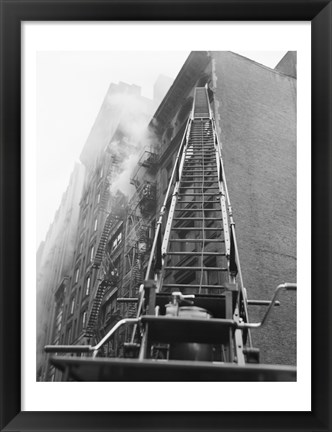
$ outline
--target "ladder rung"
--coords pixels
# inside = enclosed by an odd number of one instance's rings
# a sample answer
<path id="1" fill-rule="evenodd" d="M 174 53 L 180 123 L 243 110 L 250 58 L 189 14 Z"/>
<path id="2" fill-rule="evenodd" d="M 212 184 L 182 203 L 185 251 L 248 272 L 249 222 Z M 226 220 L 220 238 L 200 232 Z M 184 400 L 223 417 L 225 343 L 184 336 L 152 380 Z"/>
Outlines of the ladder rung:
<path id="1" fill-rule="evenodd" d="M 193 140 L 189 141 L 188 145 L 185 151 L 188 152 L 194 152 L 195 150 L 204 152 L 216 155 L 216 150 L 214 146 L 214 141 L 212 140 L 204 140 L 201 139 Z"/>
<path id="2" fill-rule="evenodd" d="M 187 180 L 183 180 L 183 177 L 185 177 L 185 175 L 182 175 L 181 179 L 181 183 L 200 183 L 200 187 L 203 184 L 207 183 L 208 184 L 214 184 L 219 182 L 217 175 L 211 175 L 208 177 L 212 177 L 212 178 L 207 180 L 205 176 L 195 176 L 189 177 L 191 178 Z M 213 187 L 217 187 L 215 186 L 210 186 Z M 193 179 L 197 178 L 196 179 L 196 180 Z M 216 180 L 213 180 L 214 179 Z"/>
<path id="3" fill-rule="evenodd" d="M 203 251 L 201 252 L 167 252 L 167 256 L 171 255 L 190 256 L 202 256 L 200 255 L 209 256 L 225 256 L 225 252 L 207 252 Z"/>
<path id="4" fill-rule="evenodd" d="M 204 242 L 208 243 L 212 242 L 219 243 L 224 243 L 225 240 L 220 238 L 216 239 L 207 239 L 209 238 L 201 239 L 203 238 L 197 239 L 190 238 L 186 239 L 169 239 L 169 242 L 188 242 L 195 243 Z"/>
<path id="5" fill-rule="evenodd" d="M 216 152 L 213 140 L 204 140 L 206 141 L 198 140 L 191 140 L 186 150 L 187 151 L 189 151 L 193 149 L 198 149 L 204 151 L 210 152 L 215 154 Z"/>
<path id="6" fill-rule="evenodd" d="M 207 171 L 215 171 L 211 169 L 204 170 L 200 169 L 201 170 L 195 169 L 185 168 L 184 166 L 184 170 L 187 170 L 183 173 L 185 174 L 190 173 L 195 173 L 193 172 L 200 173 L 205 173 Z M 219 177 L 216 174 L 214 175 L 217 177 Z M 211 173 L 210 175 L 212 175 Z"/>
<path id="7" fill-rule="evenodd" d="M 206 148 L 210 150 L 215 150 L 214 141 L 213 137 L 191 136 L 189 139 L 186 150 L 190 149 L 194 147 L 201 148 L 203 147 L 204 149 Z"/>
<path id="8" fill-rule="evenodd" d="M 200 217 L 190 217 L 189 221 L 190 220 L 195 220 L 200 221 L 204 220 L 209 221 L 221 221 L 221 218 L 207 217 L 206 218 Z M 188 221 L 188 218 L 174 217 L 173 220 L 179 220 Z"/>
<path id="9" fill-rule="evenodd" d="M 207 208 L 204 209 L 200 208 L 185 208 L 181 209 L 175 209 L 175 211 L 184 212 L 200 212 L 205 211 L 203 212 L 210 211 L 216 211 L 220 212 L 221 210 L 221 208 L 216 209 L 214 208 L 211 209 Z"/>
<path id="10" fill-rule="evenodd" d="M 173 226 L 172 231 L 195 231 L 199 230 L 210 231 L 223 231 L 223 228 L 221 227 L 174 227 Z"/>
<path id="11" fill-rule="evenodd" d="M 211 182 L 215 183 L 219 181 L 217 175 L 205 175 L 207 176 L 200 175 L 196 175 L 188 176 L 187 174 L 183 174 L 181 178 L 181 182 L 192 183 L 204 182 L 213 183 Z"/>
<path id="12" fill-rule="evenodd" d="M 207 168 L 207 166 L 209 170 L 212 170 L 212 168 L 216 167 L 216 161 L 214 160 L 208 160 L 202 157 L 200 157 L 197 161 L 197 163 L 194 164 L 193 162 L 196 162 L 196 161 L 189 161 L 185 161 L 185 164 L 183 168 L 185 170 L 190 170 L 194 168 Z"/>
<path id="13" fill-rule="evenodd" d="M 185 159 L 185 164 L 184 168 L 188 169 L 195 165 L 194 163 L 202 165 L 205 165 L 210 164 L 208 165 L 216 164 L 216 159 L 214 158 L 207 158 L 202 155 L 198 155 L 200 156 L 196 158 L 196 155 L 194 159 L 192 158 Z"/>
<path id="14" fill-rule="evenodd" d="M 196 157 L 197 156 L 203 156 L 206 158 L 216 159 L 216 153 L 214 152 L 213 154 L 210 150 L 208 151 L 200 150 L 196 150 L 196 152 L 193 148 L 193 150 L 187 150 L 185 154 L 185 156 L 189 156 L 191 159 Z"/>
<path id="15" fill-rule="evenodd" d="M 218 178 L 217 170 L 216 169 L 194 170 L 195 169 L 183 168 L 186 170 L 182 172 L 182 177 L 188 176 L 189 177 L 196 177 L 194 178 L 200 177 L 204 177 L 202 178 L 209 177 L 213 177 Z M 201 174 L 196 174 L 194 173 L 198 171 Z M 204 172 L 204 176 L 203 174 Z"/>
<path id="16" fill-rule="evenodd" d="M 208 155 L 204 152 L 194 152 L 190 154 L 186 154 L 185 160 L 184 160 L 187 165 L 190 163 L 198 161 L 203 161 L 207 162 L 208 161 L 215 162 L 216 160 L 216 156 Z"/>
<path id="17" fill-rule="evenodd" d="M 184 288 L 182 289 L 188 288 L 197 289 L 201 288 L 206 289 L 224 289 L 226 288 L 222 285 L 199 285 L 181 284 L 164 284 L 163 283 L 162 288 L 172 288 L 170 287 L 179 288 Z"/>
<path id="18" fill-rule="evenodd" d="M 189 190 L 187 189 L 200 190 L 208 190 L 215 189 L 219 190 L 219 185 L 217 181 L 214 182 L 210 181 L 206 182 L 196 181 L 183 181 L 181 180 L 179 188 Z M 215 185 L 211 186 L 211 184 L 212 183 Z"/>
<path id="19" fill-rule="evenodd" d="M 174 270 L 182 270 L 201 271 L 228 271 L 228 269 L 227 268 L 211 267 L 203 267 L 177 266 L 165 266 L 164 269 L 167 270 L 173 271 Z"/>
<path id="20" fill-rule="evenodd" d="M 188 201 L 184 201 L 180 200 L 179 202 L 178 200 L 178 204 L 202 204 L 213 203 L 217 204 L 218 202 L 217 200 L 213 201 L 196 201 L 198 200 L 192 201 L 194 200 Z M 208 209 L 211 210 L 218 210 L 216 209 Z M 183 210 L 185 209 L 181 209 L 179 210 Z"/>
<path id="21" fill-rule="evenodd" d="M 189 181 L 196 182 L 201 181 L 205 182 L 205 181 L 214 183 L 219 181 L 218 176 L 217 174 L 194 174 L 188 175 L 187 173 L 183 173 L 181 177 L 181 181 Z M 198 180 L 193 180 L 196 179 Z"/>
<path id="22" fill-rule="evenodd" d="M 204 156 L 205 155 L 196 155 L 195 153 L 195 155 L 191 157 L 184 160 L 184 168 L 187 169 L 191 168 L 194 164 L 209 165 L 216 165 L 216 159 L 214 156 L 213 158 Z"/>
<path id="23" fill-rule="evenodd" d="M 215 165 L 216 167 L 216 163 L 214 160 L 213 162 L 203 163 L 199 163 L 190 165 L 187 163 L 184 167 L 183 169 L 187 171 L 186 172 L 199 168 L 205 168 L 204 171 L 206 170 L 208 171 L 212 171 L 212 168 L 213 170 Z M 201 160 L 200 158 L 200 162 L 205 162 Z M 207 165 L 209 165 L 208 169 L 207 166 Z M 212 166 L 213 164 L 213 168 Z"/>
<path id="24" fill-rule="evenodd" d="M 201 178 L 206 179 L 207 177 L 214 178 L 218 178 L 218 175 L 216 174 L 210 174 L 202 176 L 193 175 L 183 174 L 181 178 L 181 180 L 184 178 L 192 178 L 203 177 Z"/>
<path id="25" fill-rule="evenodd" d="M 216 160 L 207 161 L 200 157 L 199 159 L 190 161 L 190 160 L 185 161 L 185 163 L 183 167 L 183 172 L 193 171 L 197 170 L 197 167 L 202 168 L 198 171 L 202 171 L 204 167 L 204 171 L 215 171 L 216 173 L 216 169 L 217 163 L 216 165 Z"/>
<path id="26" fill-rule="evenodd" d="M 203 193 L 205 192 L 199 193 L 180 193 L 179 192 L 178 197 L 189 196 L 216 196 L 220 194 L 220 192 L 218 191 L 214 193 Z"/>
<path id="27" fill-rule="evenodd" d="M 207 186 L 201 185 L 199 186 L 181 186 L 178 188 L 183 189 L 202 189 L 206 190 L 211 189 L 218 189 L 218 185 L 214 186 Z"/>
<path id="28" fill-rule="evenodd" d="M 194 147 L 190 147 L 186 150 L 185 155 L 188 156 L 202 155 L 212 157 L 216 157 L 216 151 L 212 151 L 211 149 L 207 149 L 203 148 L 199 149 Z"/>
<path id="29" fill-rule="evenodd" d="M 218 195 L 220 192 L 218 185 L 214 186 L 209 186 L 211 187 L 202 186 L 197 186 L 199 187 L 193 186 L 181 186 L 178 188 L 184 190 L 179 193 L 179 196 L 186 196 L 190 195 L 190 196 L 194 194 L 199 195 Z M 185 192 L 190 190 L 203 190 L 202 193 L 188 193 Z M 204 192 L 209 190 L 210 192 L 211 193 L 205 192 L 207 193 Z M 214 194 L 213 191 L 213 190 L 215 190 Z"/>
<path id="30" fill-rule="evenodd" d="M 210 135 L 212 134 L 206 134 L 202 133 L 202 129 L 201 131 L 192 131 L 189 136 L 189 139 L 199 139 L 212 140 L 213 138 L 214 137 Z"/>

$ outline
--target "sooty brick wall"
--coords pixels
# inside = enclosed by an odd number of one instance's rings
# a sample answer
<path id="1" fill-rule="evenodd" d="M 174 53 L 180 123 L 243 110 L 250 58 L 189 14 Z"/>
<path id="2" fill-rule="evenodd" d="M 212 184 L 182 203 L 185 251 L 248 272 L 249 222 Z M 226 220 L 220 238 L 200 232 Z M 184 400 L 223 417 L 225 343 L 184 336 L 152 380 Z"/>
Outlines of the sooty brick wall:
<path id="1" fill-rule="evenodd" d="M 272 70 L 232 53 L 218 52 L 212 54 L 214 65 L 214 85 L 216 89 L 216 118 L 222 140 L 225 169 L 235 221 L 243 276 L 249 299 L 270 299 L 276 286 L 283 282 L 296 282 L 296 80 L 277 71 Z M 296 364 L 296 292 L 284 293 L 280 298 L 281 306 L 274 308 L 271 319 L 266 327 L 253 331 L 254 345 L 261 349 L 261 363 Z M 251 321 L 259 320 L 265 311 L 264 307 L 249 307 Z"/>

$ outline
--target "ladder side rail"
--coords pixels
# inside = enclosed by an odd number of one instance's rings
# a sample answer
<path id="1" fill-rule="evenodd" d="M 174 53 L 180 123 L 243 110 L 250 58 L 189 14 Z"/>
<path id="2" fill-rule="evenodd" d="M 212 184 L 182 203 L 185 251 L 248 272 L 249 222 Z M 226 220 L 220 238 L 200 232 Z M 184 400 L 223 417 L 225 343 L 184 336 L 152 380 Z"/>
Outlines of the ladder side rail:
<path id="1" fill-rule="evenodd" d="M 228 207 L 229 220 L 230 220 L 231 233 L 233 237 L 234 244 L 235 254 L 238 270 L 240 292 L 243 299 L 243 304 L 246 320 L 249 324 L 248 302 L 246 290 L 244 287 L 243 279 L 240 261 L 236 235 L 235 228 L 235 223 L 233 217 L 232 209 L 227 184 L 222 156 L 220 140 L 216 131 L 216 126 L 214 118 L 212 120 L 213 128 L 213 132 L 215 136 L 215 141 L 219 156 L 220 165 L 224 187 L 225 192 L 225 196 Z M 248 335 L 249 345 L 252 346 L 252 339 L 250 330 L 248 330 Z"/>
<path id="2" fill-rule="evenodd" d="M 162 240 L 160 234 L 160 243 L 159 247 L 161 248 L 160 261 L 161 259 L 161 267 L 155 274 L 156 292 L 160 292 L 163 281 L 165 270 L 164 271 L 165 263 L 165 258 L 167 254 L 172 224 L 173 223 L 174 213 L 177 202 L 181 180 L 182 173 L 186 155 L 192 122 L 190 121 L 186 130 L 183 136 L 182 143 L 183 143 L 182 152 L 177 159 L 176 163 L 177 167 L 175 174 L 176 175 L 174 188 L 173 189 L 171 203 L 169 209 L 168 216 L 165 228 L 163 239 Z"/>
<path id="3" fill-rule="evenodd" d="M 196 89 L 195 87 L 194 93 L 192 107 L 190 118 L 192 120 L 194 120 L 195 116 L 194 114 L 195 112 L 196 96 Z"/>
<path id="4" fill-rule="evenodd" d="M 167 252 L 169 240 L 169 237 L 173 220 L 174 215 L 174 211 L 177 201 L 182 172 L 186 155 L 186 151 L 188 146 L 190 131 L 190 126 L 187 131 L 184 135 L 185 139 L 185 143 L 181 157 L 179 160 L 179 164 L 177 176 L 175 185 L 173 190 L 172 197 L 168 219 L 166 224 L 164 236 L 162 244 L 162 257 L 164 257 Z"/>
<path id="5" fill-rule="evenodd" d="M 173 182 L 177 172 L 178 168 L 179 161 L 182 153 L 191 121 L 190 117 L 187 122 L 186 128 L 181 142 L 179 148 L 169 183 L 164 200 L 163 204 L 160 210 L 158 221 L 156 225 L 156 229 L 149 260 L 146 272 L 145 279 L 151 279 L 152 265 L 153 261 L 158 241 L 159 232 L 160 232 L 163 220 L 167 207 L 167 205 L 172 187 Z"/>
<path id="6" fill-rule="evenodd" d="M 158 221 L 156 225 L 156 229 L 154 238 L 150 253 L 149 259 L 145 276 L 145 280 L 151 279 L 152 267 L 153 261 L 155 256 L 157 245 L 160 247 L 158 244 L 158 239 L 161 233 L 161 228 L 163 221 L 164 216 L 167 208 L 167 204 L 175 177 L 180 175 L 177 174 L 179 167 L 179 162 L 182 155 L 184 146 L 187 140 L 188 132 L 190 130 L 191 118 L 189 116 L 186 126 L 184 134 L 179 147 L 174 166 L 169 183 L 164 200 L 163 204 L 160 210 Z M 141 315 L 144 302 L 144 288 L 142 285 L 139 294 L 137 309 L 137 319 Z M 135 335 L 137 330 L 137 325 L 134 326 L 131 338 L 131 342 L 134 342 Z M 158 281 L 158 286 L 160 282 L 160 278 L 158 278 L 158 274 L 154 271 L 153 279 Z"/>
<path id="7" fill-rule="evenodd" d="M 229 268 L 230 248 L 231 241 L 230 240 L 229 225 L 227 211 L 224 185 L 222 180 L 220 171 L 222 170 L 220 163 L 218 151 L 216 148 L 216 158 L 218 174 L 218 184 L 220 195 L 220 202 L 222 215 L 224 235 L 225 245 L 225 251 L 228 262 L 228 266 Z"/>
<path id="8" fill-rule="evenodd" d="M 208 84 L 206 83 L 204 87 L 205 87 L 207 101 L 208 105 L 209 115 L 210 120 L 214 119 L 213 118 L 213 114 L 210 103 L 208 93 Z"/>

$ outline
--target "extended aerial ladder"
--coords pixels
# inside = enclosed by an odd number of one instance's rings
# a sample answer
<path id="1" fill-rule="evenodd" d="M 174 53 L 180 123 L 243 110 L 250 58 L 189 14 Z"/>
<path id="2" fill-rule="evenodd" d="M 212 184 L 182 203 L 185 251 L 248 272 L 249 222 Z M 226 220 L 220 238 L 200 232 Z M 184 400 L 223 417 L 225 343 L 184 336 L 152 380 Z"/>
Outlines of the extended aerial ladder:
<path id="1" fill-rule="evenodd" d="M 154 381 L 294 381 L 296 377 L 296 368 L 287 366 L 263 365 L 259 363 L 259 351 L 253 347 L 250 331 L 264 324 L 281 290 L 295 290 L 297 285 L 289 283 L 278 285 L 272 300 L 251 302 L 267 306 L 266 314 L 260 323 L 249 323 L 247 294 L 244 287 L 236 238 L 235 228 L 225 175 L 221 150 L 206 87 L 195 88 L 193 108 L 180 144 L 169 185 L 156 227 L 156 231 L 144 282 L 141 286 L 138 298 L 126 300 L 137 302 L 137 318 L 126 318 L 117 323 L 107 335 L 95 346 L 68 346 L 46 347 L 47 352 L 91 353 L 93 357 L 54 357 L 51 362 L 65 373 L 65 378 L 92 381 Z M 126 358 L 116 359 L 97 358 L 99 351 L 123 324 L 132 326 L 131 340 L 125 344 Z"/>

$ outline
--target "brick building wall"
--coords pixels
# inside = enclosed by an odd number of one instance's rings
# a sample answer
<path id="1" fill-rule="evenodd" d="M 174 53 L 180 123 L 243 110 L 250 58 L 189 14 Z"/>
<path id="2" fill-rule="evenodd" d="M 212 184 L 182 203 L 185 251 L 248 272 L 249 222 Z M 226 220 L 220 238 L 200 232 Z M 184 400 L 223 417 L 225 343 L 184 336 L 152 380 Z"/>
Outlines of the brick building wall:
<path id="1" fill-rule="evenodd" d="M 292 77 L 270 69 L 235 54 L 224 52 L 216 52 L 212 54 L 214 66 L 213 84 L 215 88 L 216 116 L 222 143 L 226 176 L 235 219 L 239 250 L 243 276 L 249 299 L 270 299 L 275 288 L 279 283 L 296 281 L 296 80 Z M 274 309 L 272 317 L 267 326 L 253 333 L 254 342 L 261 350 L 261 362 L 291 364 L 296 364 L 296 297 L 293 292 L 280 297 L 281 307 Z M 250 307 L 249 312 L 251 321 L 259 320 L 265 311 L 264 308 Z"/>
<path id="2" fill-rule="evenodd" d="M 297 52 L 295 51 L 289 51 L 280 61 L 276 66 L 275 69 L 276 70 L 280 72 L 295 78 L 297 77 Z"/>

